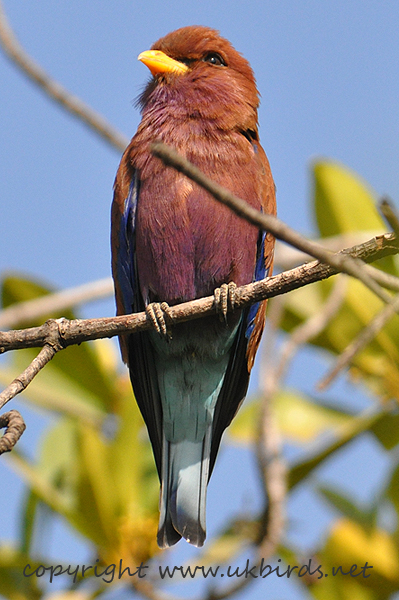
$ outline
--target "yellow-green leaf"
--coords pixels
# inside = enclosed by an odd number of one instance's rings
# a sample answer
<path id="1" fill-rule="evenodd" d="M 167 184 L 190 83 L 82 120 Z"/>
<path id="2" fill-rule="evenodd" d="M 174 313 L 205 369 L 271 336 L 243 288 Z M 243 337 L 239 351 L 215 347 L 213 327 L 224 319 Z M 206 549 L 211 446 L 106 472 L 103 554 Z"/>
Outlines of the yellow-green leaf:
<path id="1" fill-rule="evenodd" d="M 316 217 L 320 233 L 323 237 L 333 236 L 354 231 L 364 231 L 368 230 L 381 232 L 385 231 L 386 227 L 376 208 L 375 195 L 358 175 L 346 167 L 335 162 L 329 161 L 315 162 L 313 169 L 314 175 L 314 197 Z"/>
<path id="2" fill-rule="evenodd" d="M 284 436 L 291 442 L 305 444 L 309 443 L 315 440 L 319 437 L 331 434 L 346 423 L 351 422 L 352 416 L 344 412 L 305 397 L 297 392 L 287 390 L 281 391 L 274 396 L 272 405 L 277 418 L 280 430 Z"/>

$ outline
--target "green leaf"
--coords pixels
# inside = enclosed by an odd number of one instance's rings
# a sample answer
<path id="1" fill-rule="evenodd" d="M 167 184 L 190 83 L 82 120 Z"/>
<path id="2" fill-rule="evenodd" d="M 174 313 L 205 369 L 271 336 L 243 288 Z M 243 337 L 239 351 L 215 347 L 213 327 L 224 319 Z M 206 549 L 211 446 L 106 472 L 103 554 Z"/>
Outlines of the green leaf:
<path id="1" fill-rule="evenodd" d="M 293 390 L 281 390 L 275 394 L 272 400 L 272 408 L 278 424 L 279 430 L 287 441 L 298 444 L 307 444 L 320 436 L 332 433 L 338 428 L 352 419 L 352 415 L 312 398 L 308 398 Z M 262 399 L 256 399 L 245 405 L 240 410 L 228 430 L 228 439 L 236 443 L 247 444 L 256 442 L 257 436 L 257 429 L 260 416 L 260 408 Z"/>
<path id="2" fill-rule="evenodd" d="M 372 432 L 383 446 L 385 449 L 390 450 L 394 448 L 399 442 L 399 414 L 392 414 L 388 413 L 380 420 L 371 427 Z"/>
<path id="3" fill-rule="evenodd" d="M 375 526 L 377 513 L 374 506 L 371 510 L 364 510 L 358 506 L 355 502 L 346 495 L 339 492 L 335 489 L 332 489 L 326 486 L 317 486 L 317 492 L 323 496 L 327 501 L 330 504 L 344 516 L 356 523 L 366 528 L 371 528 Z"/>
<path id="4" fill-rule="evenodd" d="M 324 444 L 317 452 L 310 455 L 310 457 L 294 465 L 290 470 L 288 480 L 289 482 L 288 487 L 291 489 L 307 477 L 327 458 L 333 454 L 360 434 L 368 430 L 383 417 L 385 413 L 367 410 L 359 416 L 354 417 L 348 422 L 341 426 L 334 437 L 333 442 L 327 445 Z"/>
<path id="5" fill-rule="evenodd" d="M 26 277 L 19 274 L 12 274 L 10 273 L 3 278 L 2 283 L 1 295 L 2 307 L 6 308 L 14 304 L 31 300 L 43 296 L 48 295 L 56 291 L 55 289 L 44 284 L 39 280 Z M 36 321 L 28 321 L 23 324 L 23 326 L 34 325 L 39 325 L 40 323 Z M 50 313 L 43 321 L 51 317 Z"/>
<path id="6" fill-rule="evenodd" d="M 390 481 L 387 487 L 387 496 L 393 504 L 398 516 L 399 514 L 399 463 L 394 470 L 391 477 Z M 399 531 L 399 526 L 398 529 Z"/>
<path id="7" fill-rule="evenodd" d="M 380 231 L 385 231 L 386 227 L 376 208 L 373 194 L 358 176 L 346 168 L 330 161 L 321 161 L 314 164 L 314 202 L 318 226 L 322 236 L 334 236 L 369 231 L 371 236 Z M 384 327 L 365 348 L 354 357 L 350 371 L 356 378 L 360 376 L 373 393 L 383 398 L 399 398 L 399 337 L 397 333 L 399 325 L 399 317 L 395 314 Z M 336 313 L 322 332 L 309 342 L 313 345 L 327 350 L 335 355 L 340 354 L 383 307 L 383 303 L 357 280 L 347 278 L 346 290 Z M 285 299 L 282 328 L 291 333 L 296 327 L 321 310 L 335 283 L 336 277 L 288 294 Z M 397 258 L 389 257 L 378 262 L 378 267 L 391 274 L 398 275 Z"/>
<path id="8" fill-rule="evenodd" d="M 23 456 L 21 452 L 14 448 L 11 454 L 6 457 L 6 461 L 12 468 L 18 472 L 27 483 L 35 494 L 55 511 L 61 514 L 66 514 L 70 511 L 68 504 L 62 493 L 51 484 L 46 477 L 41 474 L 37 468 L 33 465 Z"/>
<path id="9" fill-rule="evenodd" d="M 21 551 L 29 555 L 32 546 L 34 533 L 34 524 L 37 511 L 40 501 L 37 495 L 32 490 L 28 490 L 26 494 L 24 507 L 23 507 L 21 515 L 22 516 L 20 525 L 21 529 Z"/>
<path id="10" fill-rule="evenodd" d="M 118 411 L 119 425 L 116 435 L 112 443 L 112 450 L 110 454 L 110 468 L 113 475 L 118 496 L 122 505 L 127 506 L 137 517 L 152 516 L 158 519 L 159 481 L 151 447 L 143 419 L 130 389 L 130 382 L 125 380 L 124 385 L 120 387 L 120 399 Z"/>
<path id="11" fill-rule="evenodd" d="M 48 429 L 42 440 L 42 446 L 37 463 L 33 464 L 27 460 L 19 450 L 14 448 L 13 452 L 6 457 L 8 464 L 22 476 L 33 494 L 56 513 L 64 517 L 75 529 L 95 543 L 101 545 L 104 538 L 104 534 L 98 514 L 93 508 L 93 496 L 83 497 L 87 503 L 82 502 L 82 491 L 88 483 L 87 474 L 82 471 L 82 462 L 78 449 L 79 423 L 66 419 L 61 419 L 56 425 Z M 31 527 L 36 512 L 28 514 L 25 512 L 25 526 Z M 26 510 L 33 508 L 29 504 Z M 28 530 L 25 535 L 30 535 Z"/>
<path id="12" fill-rule="evenodd" d="M 352 420 L 352 415 L 326 404 L 321 401 L 306 397 L 294 391 L 285 390 L 277 393 L 273 399 L 272 405 L 277 418 L 280 430 L 286 439 L 295 443 L 306 444 L 315 440 L 319 437 L 334 433 L 336 430 Z"/>
<path id="13" fill-rule="evenodd" d="M 330 161 L 315 162 L 313 169 L 314 177 L 314 195 L 315 211 L 320 234 L 324 237 L 333 236 L 351 232 L 368 230 L 381 232 L 385 231 L 386 227 L 376 208 L 375 201 L 375 195 L 357 174 L 340 164 Z"/>
<path id="14" fill-rule="evenodd" d="M 118 500 L 117 491 L 115 487 L 112 474 L 110 470 L 110 448 L 100 433 L 87 426 L 80 436 L 79 445 L 79 454 L 81 462 L 82 478 L 89 483 L 91 490 L 91 494 L 94 502 L 91 506 L 91 511 L 97 514 L 102 534 L 102 546 L 114 545 L 116 536 L 115 523 L 115 519 L 118 513 Z M 85 505 L 86 513 L 89 505 L 86 501 Z"/>
<path id="15" fill-rule="evenodd" d="M 351 368 L 351 374 L 362 377 L 364 383 L 368 385 L 371 391 L 383 398 L 399 398 L 399 337 L 397 333 L 399 325 L 399 316 L 395 314 L 385 326 L 364 349 L 355 356 Z M 344 297 L 340 306 L 323 331 L 310 341 L 311 345 L 324 349 L 335 355 L 340 354 L 351 342 L 372 320 L 383 307 L 383 303 L 370 291 L 363 286 L 360 282 L 348 277 Z M 311 287 L 317 288 L 319 304 L 311 303 L 306 293 L 296 293 L 300 290 L 288 295 L 285 304 L 285 311 L 282 327 L 287 331 L 291 333 L 294 328 L 301 324 L 314 314 L 321 311 L 325 300 L 330 292 L 334 280 L 328 280 L 315 284 Z M 311 297 L 316 298 L 316 289 Z"/>

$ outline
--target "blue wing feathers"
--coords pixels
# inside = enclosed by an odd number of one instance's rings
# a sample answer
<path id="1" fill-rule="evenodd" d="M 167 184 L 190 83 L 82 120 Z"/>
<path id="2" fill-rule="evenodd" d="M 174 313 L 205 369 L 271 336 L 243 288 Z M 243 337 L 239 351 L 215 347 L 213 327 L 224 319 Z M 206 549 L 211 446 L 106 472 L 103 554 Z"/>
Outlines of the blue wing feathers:
<path id="1" fill-rule="evenodd" d="M 117 268 L 117 276 L 122 296 L 122 300 L 124 308 L 127 314 L 131 313 L 134 307 L 137 291 L 137 287 L 135 263 L 135 226 L 136 214 L 139 186 L 137 177 L 133 177 L 129 188 L 129 192 L 124 203 L 124 209 L 121 217 L 119 233 L 119 244 Z"/>
<path id="2" fill-rule="evenodd" d="M 260 232 L 258 241 L 257 250 L 257 256 L 254 275 L 253 282 L 261 280 L 268 276 L 269 269 L 266 268 L 265 253 L 265 244 L 267 232 L 263 231 L 264 232 Z M 252 305 L 251 306 L 248 312 L 247 319 L 247 324 L 245 333 L 245 337 L 249 340 L 253 331 L 255 322 L 256 315 L 258 311 L 260 303 L 259 302 Z"/>

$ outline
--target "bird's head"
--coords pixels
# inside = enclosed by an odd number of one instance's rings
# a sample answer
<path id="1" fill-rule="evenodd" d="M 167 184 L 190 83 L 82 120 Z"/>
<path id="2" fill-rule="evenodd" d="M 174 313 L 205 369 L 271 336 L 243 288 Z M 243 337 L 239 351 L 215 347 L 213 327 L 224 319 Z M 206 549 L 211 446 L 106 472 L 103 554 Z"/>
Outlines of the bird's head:
<path id="1" fill-rule="evenodd" d="M 169 105 L 176 116 L 180 115 L 184 118 L 212 120 L 219 128 L 226 129 L 240 127 L 246 130 L 257 132 L 257 108 L 260 101 L 253 72 L 247 60 L 233 48 L 229 41 L 221 37 L 217 31 L 203 26 L 188 26 L 170 33 L 153 44 L 150 50 L 141 53 L 137 58 L 149 68 L 153 77 L 138 100 L 144 112 L 149 107 L 162 105 L 164 109 Z"/>

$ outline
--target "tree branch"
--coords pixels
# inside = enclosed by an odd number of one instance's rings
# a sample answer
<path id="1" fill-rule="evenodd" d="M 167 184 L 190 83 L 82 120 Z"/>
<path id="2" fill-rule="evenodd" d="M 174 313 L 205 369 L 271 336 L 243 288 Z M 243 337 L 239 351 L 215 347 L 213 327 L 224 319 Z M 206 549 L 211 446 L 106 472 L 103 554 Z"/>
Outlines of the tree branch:
<path id="1" fill-rule="evenodd" d="M 73 95 L 59 83 L 49 76 L 25 51 L 19 43 L 15 35 L 8 22 L 1 0 L 0 1 L 0 42 L 5 52 L 14 64 L 18 66 L 44 93 L 67 111 L 84 123 L 92 130 L 120 152 L 123 152 L 130 141 L 115 129 L 107 120 L 77 97 Z"/>
<path id="2" fill-rule="evenodd" d="M 14 304 L 0 311 L 0 330 L 7 329 L 14 329 L 29 322 L 40 319 L 53 313 L 75 308 L 80 305 L 110 297 L 114 295 L 114 289 L 112 278 L 108 277 L 40 297 Z M 310 256 L 280 242 L 276 245 L 278 251 L 273 264 L 283 270 L 287 270 L 303 262 L 311 260 Z M 343 236 L 336 236 L 332 238 L 323 238 L 318 242 L 331 250 L 338 251 L 343 247 L 344 240 L 352 244 L 364 242 L 366 231 L 359 235 Z M 381 286 L 394 291 L 399 291 L 399 278 L 366 264 L 367 269 L 373 269 L 373 277 Z"/>
<path id="3" fill-rule="evenodd" d="M 144 312 L 116 317 L 109 317 L 82 320 L 78 319 L 74 320 L 61 319 L 57 320 L 57 329 L 53 328 L 51 320 L 40 326 L 26 329 L 0 332 L 0 352 L 24 348 L 41 347 L 48 343 L 49 335 L 58 330 L 58 343 L 63 347 L 84 342 L 90 340 L 143 331 L 152 328 L 151 323 Z M 241 309 L 261 300 L 280 295 L 331 276 L 337 273 L 337 269 L 330 266 L 314 261 L 277 275 L 271 278 L 256 282 L 237 288 L 235 307 Z M 359 245 L 342 251 L 332 256 L 350 256 L 369 262 L 377 260 L 385 256 L 399 253 L 394 234 L 384 234 Z M 210 296 L 170 307 L 170 315 L 175 324 L 182 322 L 215 314 L 214 297 Z"/>

